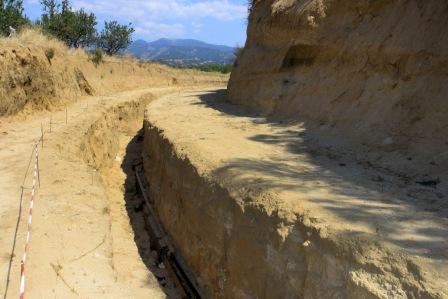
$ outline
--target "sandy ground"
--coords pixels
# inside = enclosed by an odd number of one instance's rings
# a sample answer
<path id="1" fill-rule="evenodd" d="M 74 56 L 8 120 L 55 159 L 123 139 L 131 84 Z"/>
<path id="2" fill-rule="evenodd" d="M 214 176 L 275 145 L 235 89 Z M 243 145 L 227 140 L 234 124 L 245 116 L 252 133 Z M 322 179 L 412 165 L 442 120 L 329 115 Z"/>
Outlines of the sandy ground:
<path id="1" fill-rule="evenodd" d="M 234 192 L 235 198 L 248 195 L 256 200 L 256 204 L 269 211 L 277 210 L 289 214 L 306 212 L 314 222 L 309 225 L 319 228 L 321 237 L 335 239 L 342 243 L 352 235 L 363 236 L 411 256 L 425 270 L 424 274 L 437 289 L 447 290 L 448 256 L 446 209 L 411 199 L 407 194 L 408 188 L 392 175 L 379 172 L 356 162 L 353 157 L 330 155 L 312 141 L 301 124 L 289 125 L 270 122 L 264 118 L 248 114 L 236 107 L 222 102 L 223 94 L 214 90 L 199 90 L 192 92 L 175 93 L 149 104 L 148 116 L 174 144 L 178 152 L 186 154 L 202 175 L 211 176 Z M 27 295 L 32 298 L 163 298 L 167 295 L 141 257 L 123 200 L 123 181 L 126 176 L 122 164 L 123 155 L 117 156 L 106 179 L 79 160 L 78 151 L 82 137 L 92 123 L 101 117 L 108 108 L 133 100 L 148 92 L 159 94 L 167 93 L 167 89 L 148 89 L 123 93 L 108 97 L 89 97 L 69 107 L 69 122 L 65 125 L 65 110 L 52 115 L 52 133 L 46 133 L 44 147 L 40 154 L 41 185 L 34 211 L 33 229 L 27 267 Z M 4 290 L 16 221 L 22 181 L 24 177 L 33 142 L 39 138 L 41 122 L 49 131 L 49 116 L 13 123 L 3 123 L 0 128 L 0 188 L 1 192 L 0 209 L 0 290 Z M 12 269 L 8 298 L 17 298 L 20 260 L 23 250 L 29 193 L 27 188 L 24 195 L 23 210 Z M 118 136 L 122 154 L 134 134 L 130 133 Z M 24 187 L 31 185 L 29 174 Z"/>
<path id="2" fill-rule="evenodd" d="M 231 191 L 243 210 L 245 205 L 257 206 L 263 211 L 294 218 L 298 215 L 306 215 L 307 225 L 319 232 L 318 238 L 330 240 L 356 250 L 351 242 L 356 239 L 374 243 L 379 249 L 368 254 L 370 263 L 384 269 L 390 262 L 394 267 L 392 256 L 411 258 L 416 267 L 417 272 L 405 265 L 403 275 L 420 275 L 422 280 L 429 282 L 435 290 L 447 296 L 448 284 L 448 209 L 443 200 L 443 190 L 420 186 L 414 182 L 404 182 L 393 174 L 375 168 L 354 151 L 344 153 L 329 149 L 331 139 L 306 130 L 301 123 L 287 124 L 271 122 L 265 118 L 246 113 L 238 107 L 224 102 L 225 96 L 223 91 L 210 90 L 209 92 L 194 92 L 173 96 L 167 96 L 148 105 L 147 118 L 173 145 L 179 157 L 188 157 L 201 176 L 208 177 Z"/>
<path id="3" fill-rule="evenodd" d="M 68 124 L 65 123 L 65 110 L 52 114 L 52 132 L 45 134 L 44 147 L 40 149 L 40 167 L 41 187 L 38 192 L 33 213 L 33 227 L 26 270 L 27 275 L 26 288 L 26 295 L 31 298 L 163 298 L 167 297 L 154 274 L 150 272 L 140 256 L 134 240 L 135 236 L 127 215 L 123 198 L 123 186 L 125 175 L 117 161 L 112 167 L 108 179 L 104 183 L 100 174 L 84 164 L 78 156 L 79 145 L 87 129 L 96 120 L 110 107 L 133 100 L 149 92 L 156 94 L 168 93 L 168 89 L 153 89 L 121 93 L 107 97 L 89 97 L 68 107 Z M 0 129 L 0 194 L 0 289 L 3 296 L 17 217 L 22 183 L 34 142 L 40 138 L 42 122 L 45 131 L 49 131 L 49 115 L 14 123 L 2 123 Z M 18 298 L 20 260 L 23 254 L 30 190 L 25 188 L 22 214 L 12 267 L 7 298 Z M 31 186 L 31 176 L 29 173 L 24 183 L 27 188 Z M 125 144 L 131 137 L 116 136 Z"/>

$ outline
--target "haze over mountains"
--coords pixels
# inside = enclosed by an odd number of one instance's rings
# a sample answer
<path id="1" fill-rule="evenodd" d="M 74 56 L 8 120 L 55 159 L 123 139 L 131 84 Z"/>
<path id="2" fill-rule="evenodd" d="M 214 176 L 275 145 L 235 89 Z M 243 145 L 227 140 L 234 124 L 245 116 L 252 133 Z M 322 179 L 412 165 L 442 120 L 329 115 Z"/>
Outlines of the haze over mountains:
<path id="1" fill-rule="evenodd" d="M 156 61 L 175 66 L 193 66 L 215 64 L 230 64 L 234 62 L 236 48 L 222 45 L 209 44 L 198 40 L 188 39 L 169 39 L 164 38 L 151 42 L 147 42 L 140 39 L 133 42 L 125 52 L 141 59 Z"/>

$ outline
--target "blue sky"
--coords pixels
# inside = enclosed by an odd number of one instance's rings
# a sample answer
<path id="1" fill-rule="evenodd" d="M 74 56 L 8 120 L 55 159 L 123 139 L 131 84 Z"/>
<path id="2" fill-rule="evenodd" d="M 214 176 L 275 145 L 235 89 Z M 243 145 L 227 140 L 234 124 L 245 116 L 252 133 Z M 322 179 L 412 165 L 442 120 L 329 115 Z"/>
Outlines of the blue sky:
<path id="1" fill-rule="evenodd" d="M 132 22 L 135 28 L 134 39 L 144 39 L 150 41 L 163 37 L 170 38 L 188 38 L 197 39 L 212 43 L 233 46 L 244 46 L 246 34 L 247 0 L 241 0 L 114 0 L 71 0 L 72 5 L 76 9 L 82 8 L 97 15 L 99 25 L 103 24 L 105 20 L 116 20 L 122 23 Z M 39 0 L 24 0 L 25 14 L 33 20 L 40 17 L 42 10 Z"/>

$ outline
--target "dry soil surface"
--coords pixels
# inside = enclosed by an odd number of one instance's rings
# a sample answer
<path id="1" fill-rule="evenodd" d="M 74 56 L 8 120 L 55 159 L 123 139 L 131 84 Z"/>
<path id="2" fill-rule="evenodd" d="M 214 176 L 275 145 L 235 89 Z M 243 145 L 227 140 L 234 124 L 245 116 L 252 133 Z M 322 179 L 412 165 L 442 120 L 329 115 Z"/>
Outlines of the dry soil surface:
<path id="1" fill-rule="evenodd" d="M 121 166 L 121 158 L 117 156 L 106 177 L 85 164 L 79 154 L 80 145 L 88 129 L 112 107 L 136 100 L 149 93 L 154 96 L 174 92 L 171 88 L 153 88 L 128 92 L 105 97 L 88 97 L 68 107 L 68 124 L 64 110 L 51 115 L 52 128 L 50 134 L 50 115 L 42 115 L 18 122 L 5 122 L 0 125 L 0 199 L 0 288 L 3 297 L 19 208 L 21 189 L 26 172 L 22 210 L 11 272 L 7 298 L 18 298 L 21 258 L 23 253 L 31 183 L 31 173 L 26 171 L 33 145 L 41 137 L 41 123 L 45 131 L 43 148 L 39 145 L 40 185 L 33 212 L 33 224 L 26 268 L 26 295 L 33 298 L 165 298 L 168 294 L 145 264 L 134 241 L 134 235 L 125 206 L 123 185 L 126 177 Z M 120 141 L 120 151 L 124 151 L 133 134 L 116 136 Z"/>
<path id="2" fill-rule="evenodd" d="M 404 280 L 415 277 L 442 297 L 448 296 L 448 210 L 444 199 L 446 190 L 404 181 L 392 173 L 377 168 L 358 152 L 338 152 L 337 147 L 332 147 L 331 140 L 338 140 L 337 136 L 319 136 L 319 132 L 310 132 L 300 123 L 287 124 L 270 121 L 266 118 L 244 112 L 239 107 L 225 102 L 225 91 L 210 90 L 209 92 L 191 92 L 173 96 L 166 96 L 149 104 L 146 116 L 152 127 L 157 129 L 162 136 L 171 143 L 179 160 L 188 159 L 200 175 L 208 178 L 229 190 L 242 209 L 249 206 L 256 207 L 264 213 L 295 219 L 300 215 L 302 224 L 319 235 L 309 235 L 310 243 L 326 240 L 339 244 L 354 254 L 360 247 L 355 243 L 376 245 L 363 253 L 366 264 Z M 398 262 L 403 256 L 410 261 L 402 270 Z M 285 238 L 289 233 L 278 228 Z M 331 254 L 331 247 L 322 250 Z M 388 267 L 396 268 L 389 273 Z M 372 283 L 366 278 L 365 284 Z M 377 291 L 381 292 L 379 285 Z"/>
<path id="3" fill-rule="evenodd" d="M 233 192 L 234 198 L 245 198 L 266 211 L 276 211 L 285 215 L 307 214 L 312 221 L 308 225 L 318 229 L 320 238 L 349 243 L 353 235 L 380 243 L 379 248 L 389 248 L 412 258 L 431 287 L 442 293 L 447 290 L 448 256 L 446 206 L 412 199 L 412 192 L 435 193 L 433 189 L 406 185 L 392 174 L 386 174 L 358 162 L 353 156 L 327 152 L 300 124 L 273 123 L 262 117 L 248 114 L 236 107 L 223 102 L 223 93 L 215 90 L 197 90 L 169 95 L 150 103 L 147 116 L 175 146 L 177 152 L 188 157 L 201 175 L 210 177 Z M 122 155 L 117 157 L 106 180 L 79 158 L 79 146 L 87 130 L 112 107 L 134 100 L 147 93 L 160 94 L 169 93 L 168 89 L 148 89 L 123 93 L 108 97 L 90 97 L 69 107 L 68 124 L 65 124 L 65 110 L 52 114 L 52 132 L 45 135 L 44 147 L 40 149 L 40 169 L 41 185 L 35 205 L 31 243 L 27 265 L 27 294 L 32 298 L 143 298 L 164 298 L 166 294 L 139 254 L 124 205 L 122 185 L 125 175 L 120 168 Z M 5 123 L 0 125 L 0 188 L 1 192 L 0 211 L 0 290 L 4 290 L 18 211 L 22 183 L 34 142 L 40 138 L 41 123 L 49 131 L 49 117 L 37 117 L 18 123 Z M 25 235 L 29 189 L 25 189 L 22 214 L 13 264 L 8 298 L 17 297 L 20 263 Z M 132 136 L 120 136 L 121 152 Z M 30 174 L 23 186 L 30 187 Z M 373 264 L 383 262 L 379 257 Z"/>

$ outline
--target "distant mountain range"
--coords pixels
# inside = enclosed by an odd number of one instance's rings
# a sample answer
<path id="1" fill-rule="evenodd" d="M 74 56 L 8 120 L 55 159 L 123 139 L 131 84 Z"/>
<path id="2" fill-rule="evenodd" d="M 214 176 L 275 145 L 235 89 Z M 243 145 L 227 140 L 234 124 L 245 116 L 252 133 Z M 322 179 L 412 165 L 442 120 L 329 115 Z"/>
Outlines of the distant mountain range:
<path id="1" fill-rule="evenodd" d="M 235 48 L 229 46 L 209 44 L 198 40 L 188 39 L 169 39 L 163 38 L 152 42 L 147 42 L 143 40 L 137 40 L 132 43 L 125 52 L 141 59 L 156 61 L 175 66 L 196 66 L 214 64 L 232 64 L 235 58 Z"/>

